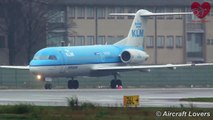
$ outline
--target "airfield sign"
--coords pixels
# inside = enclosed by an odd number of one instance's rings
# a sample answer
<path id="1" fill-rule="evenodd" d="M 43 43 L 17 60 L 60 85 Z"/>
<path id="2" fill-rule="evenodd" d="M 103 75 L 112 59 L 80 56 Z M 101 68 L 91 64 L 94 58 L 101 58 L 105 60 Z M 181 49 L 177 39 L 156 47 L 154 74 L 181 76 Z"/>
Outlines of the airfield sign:
<path id="1" fill-rule="evenodd" d="M 137 107 L 139 104 L 140 99 L 139 101 L 139 95 L 135 95 L 133 96 L 125 96 L 123 97 L 123 101 L 124 107 Z"/>

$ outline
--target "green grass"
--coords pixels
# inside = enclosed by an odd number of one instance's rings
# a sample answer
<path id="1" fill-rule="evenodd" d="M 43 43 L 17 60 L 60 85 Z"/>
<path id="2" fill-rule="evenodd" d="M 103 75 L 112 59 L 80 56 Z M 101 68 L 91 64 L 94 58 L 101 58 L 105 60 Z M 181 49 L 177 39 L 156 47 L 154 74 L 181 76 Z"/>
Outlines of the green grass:
<path id="1" fill-rule="evenodd" d="M 0 120 L 166 120 L 182 120 L 180 119 L 195 120 L 199 119 L 212 120 L 213 118 L 213 109 L 211 108 L 172 108 L 174 107 L 168 108 L 139 108 L 135 107 L 131 108 L 119 107 L 106 107 L 94 106 L 88 103 L 80 105 L 79 104 L 79 109 L 73 109 L 69 107 L 47 107 L 41 106 L 25 105 L 21 105 L 9 106 L 11 105 L 4 106 L 0 106 Z M 202 112 L 210 112 L 212 116 L 208 117 L 157 117 L 156 114 L 157 110 L 163 113 L 165 111 L 179 112 L 183 111 Z"/>
<path id="2" fill-rule="evenodd" d="M 185 101 L 196 102 L 213 102 L 213 98 L 184 98 L 186 99 L 181 99 L 181 101 Z"/>

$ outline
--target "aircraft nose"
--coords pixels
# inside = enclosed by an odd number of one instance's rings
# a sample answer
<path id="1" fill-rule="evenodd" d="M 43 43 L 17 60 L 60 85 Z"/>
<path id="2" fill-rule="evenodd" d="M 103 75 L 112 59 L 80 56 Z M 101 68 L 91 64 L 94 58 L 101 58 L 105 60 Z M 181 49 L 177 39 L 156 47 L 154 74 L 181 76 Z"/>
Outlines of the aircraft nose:
<path id="1" fill-rule="evenodd" d="M 39 73 L 39 68 L 37 67 L 33 67 L 35 66 L 31 67 L 33 66 L 30 67 L 30 71 L 32 74 L 36 74 Z"/>
<path id="2" fill-rule="evenodd" d="M 147 61 L 148 60 L 150 56 L 146 53 L 145 57 L 145 61 Z"/>
<path id="3" fill-rule="evenodd" d="M 147 53 L 147 58 L 149 58 L 150 57 Z"/>

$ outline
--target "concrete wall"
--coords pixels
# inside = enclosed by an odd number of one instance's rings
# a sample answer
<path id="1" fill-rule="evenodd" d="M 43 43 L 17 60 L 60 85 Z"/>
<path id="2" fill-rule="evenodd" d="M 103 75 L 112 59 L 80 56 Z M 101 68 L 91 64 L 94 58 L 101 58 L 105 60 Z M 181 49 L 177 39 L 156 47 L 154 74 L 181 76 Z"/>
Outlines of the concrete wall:
<path id="1" fill-rule="evenodd" d="M 213 16 L 208 16 L 207 18 L 208 22 L 206 22 L 206 44 L 207 44 L 206 47 L 206 61 L 209 62 L 213 62 Z M 210 39 L 211 41 L 211 42 L 208 46 L 207 42 L 209 42 L 207 40 Z"/>
<path id="2" fill-rule="evenodd" d="M 9 61 L 9 50 L 6 48 L 0 48 L 0 65 L 8 65 Z"/>

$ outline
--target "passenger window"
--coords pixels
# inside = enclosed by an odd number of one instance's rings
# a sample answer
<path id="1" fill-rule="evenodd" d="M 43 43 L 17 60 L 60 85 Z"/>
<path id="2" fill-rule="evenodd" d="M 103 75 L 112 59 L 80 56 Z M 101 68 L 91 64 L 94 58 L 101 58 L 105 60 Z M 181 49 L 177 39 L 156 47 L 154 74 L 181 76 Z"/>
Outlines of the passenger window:
<path id="1" fill-rule="evenodd" d="M 52 55 L 50 55 L 49 58 L 49 60 L 57 60 L 56 56 Z"/>

